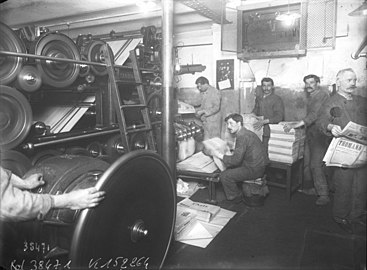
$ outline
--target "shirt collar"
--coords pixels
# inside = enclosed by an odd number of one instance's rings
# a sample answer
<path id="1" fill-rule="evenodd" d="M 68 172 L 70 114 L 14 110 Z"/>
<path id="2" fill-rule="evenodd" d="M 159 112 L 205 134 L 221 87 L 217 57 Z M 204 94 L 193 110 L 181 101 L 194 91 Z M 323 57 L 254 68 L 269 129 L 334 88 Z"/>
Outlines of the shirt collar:
<path id="1" fill-rule="evenodd" d="M 339 91 L 338 94 L 342 96 L 348 100 L 353 100 L 352 95 L 351 94 L 343 93 Z"/>

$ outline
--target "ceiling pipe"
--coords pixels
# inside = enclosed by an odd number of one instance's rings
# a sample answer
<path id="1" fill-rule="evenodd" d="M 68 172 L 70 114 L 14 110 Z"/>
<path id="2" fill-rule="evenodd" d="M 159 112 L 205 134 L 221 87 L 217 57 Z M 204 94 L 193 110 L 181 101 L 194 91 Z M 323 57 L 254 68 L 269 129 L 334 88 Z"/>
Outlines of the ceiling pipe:
<path id="1" fill-rule="evenodd" d="M 176 177 L 176 156 L 174 132 L 174 108 L 173 73 L 174 73 L 173 66 L 173 0 L 162 0 L 162 9 L 163 13 L 162 18 L 162 54 L 163 58 L 162 62 L 163 78 L 163 99 L 162 122 L 162 150 L 161 148 L 162 157 L 167 163 L 171 171 L 174 180 Z"/>

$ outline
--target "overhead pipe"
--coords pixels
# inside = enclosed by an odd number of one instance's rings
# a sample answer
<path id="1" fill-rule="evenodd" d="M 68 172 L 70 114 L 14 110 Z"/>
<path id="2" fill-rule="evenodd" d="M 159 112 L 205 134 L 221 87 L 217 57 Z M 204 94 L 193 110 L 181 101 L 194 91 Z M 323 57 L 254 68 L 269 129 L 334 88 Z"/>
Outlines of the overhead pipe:
<path id="1" fill-rule="evenodd" d="M 173 0 L 162 0 L 162 54 L 163 58 L 162 62 L 163 84 L 162 131 L 162 150 L 161 148 L 162 157 L 167 163 L 172 173 L 173 179 L 176 179 L 176 162 L 175 143 L 174 116 L 174 108 L 173 73 L 174 72 L 173 65 Z"/>
<path id="2" fill-rule="evenodd" d="M 362 53 L 361 52 L 367 45 L 367 34 L 364 39 L 360 44 L 358 48 L 355 53 L 352 53 L 351 57 L 356 60 L 357 59 L 361 57 L 367 57 L 367 53 L 366 52 Z"/>

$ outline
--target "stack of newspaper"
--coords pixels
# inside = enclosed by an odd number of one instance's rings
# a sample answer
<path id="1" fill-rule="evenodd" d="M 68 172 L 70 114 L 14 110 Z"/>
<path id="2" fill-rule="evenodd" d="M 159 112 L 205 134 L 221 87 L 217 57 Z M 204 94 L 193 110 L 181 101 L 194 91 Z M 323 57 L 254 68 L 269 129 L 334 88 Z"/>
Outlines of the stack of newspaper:
<path id="1" fill-rule="evenodd" d="M 285 132 L 283 127 L 285 122 L 277 124 L 270 124 L 270 137 L 268 149 L 269 157 L 270 160 L 280 162 L 291 164 L 303 157 L 304 151 L 305 133 L 305 129 L 301 128 L 296 129 L 292 129 L 288 132 Z"/>
<path id="2" fill-rule="evenodd" d="M 326 153 L 323 160 L 327 166 L 343 167 L 348 168 L 355 168 L 365 166 L 367 163 L 367 127 L 357 124 L 353 122 L 349 122 L 344 128 L 340 137 L 334 138 L 330 144 Z"/>

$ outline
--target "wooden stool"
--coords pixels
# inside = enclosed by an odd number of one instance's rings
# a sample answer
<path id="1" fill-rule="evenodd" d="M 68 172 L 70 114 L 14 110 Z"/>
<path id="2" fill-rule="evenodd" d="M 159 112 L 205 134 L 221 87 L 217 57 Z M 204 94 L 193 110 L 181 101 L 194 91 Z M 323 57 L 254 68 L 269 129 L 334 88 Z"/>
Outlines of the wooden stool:
<path id="1" fill-rule="evenodd" d="M 266 183 L 270 186 L 280 187 L 286 189 L 286 195 L 289 201 L 291 198 L 292 193 L 301 187 L 302 187 L 303 183 L 303 158 L 301 158 L 294 162 L 294 163 L 290 164 L 274 161 L 270 161 L 268 165 L 266 170 L 273 169 L 279 169 L 285 171 L 286 173 L 285 183 L 280 183 L 272 181 L 268 178 Z M 291 180 L 295 177 L 294 171 L 297 170 L 298 172 L 298 182 L 294 183 L 292 182 L 295 182 Z"/>

